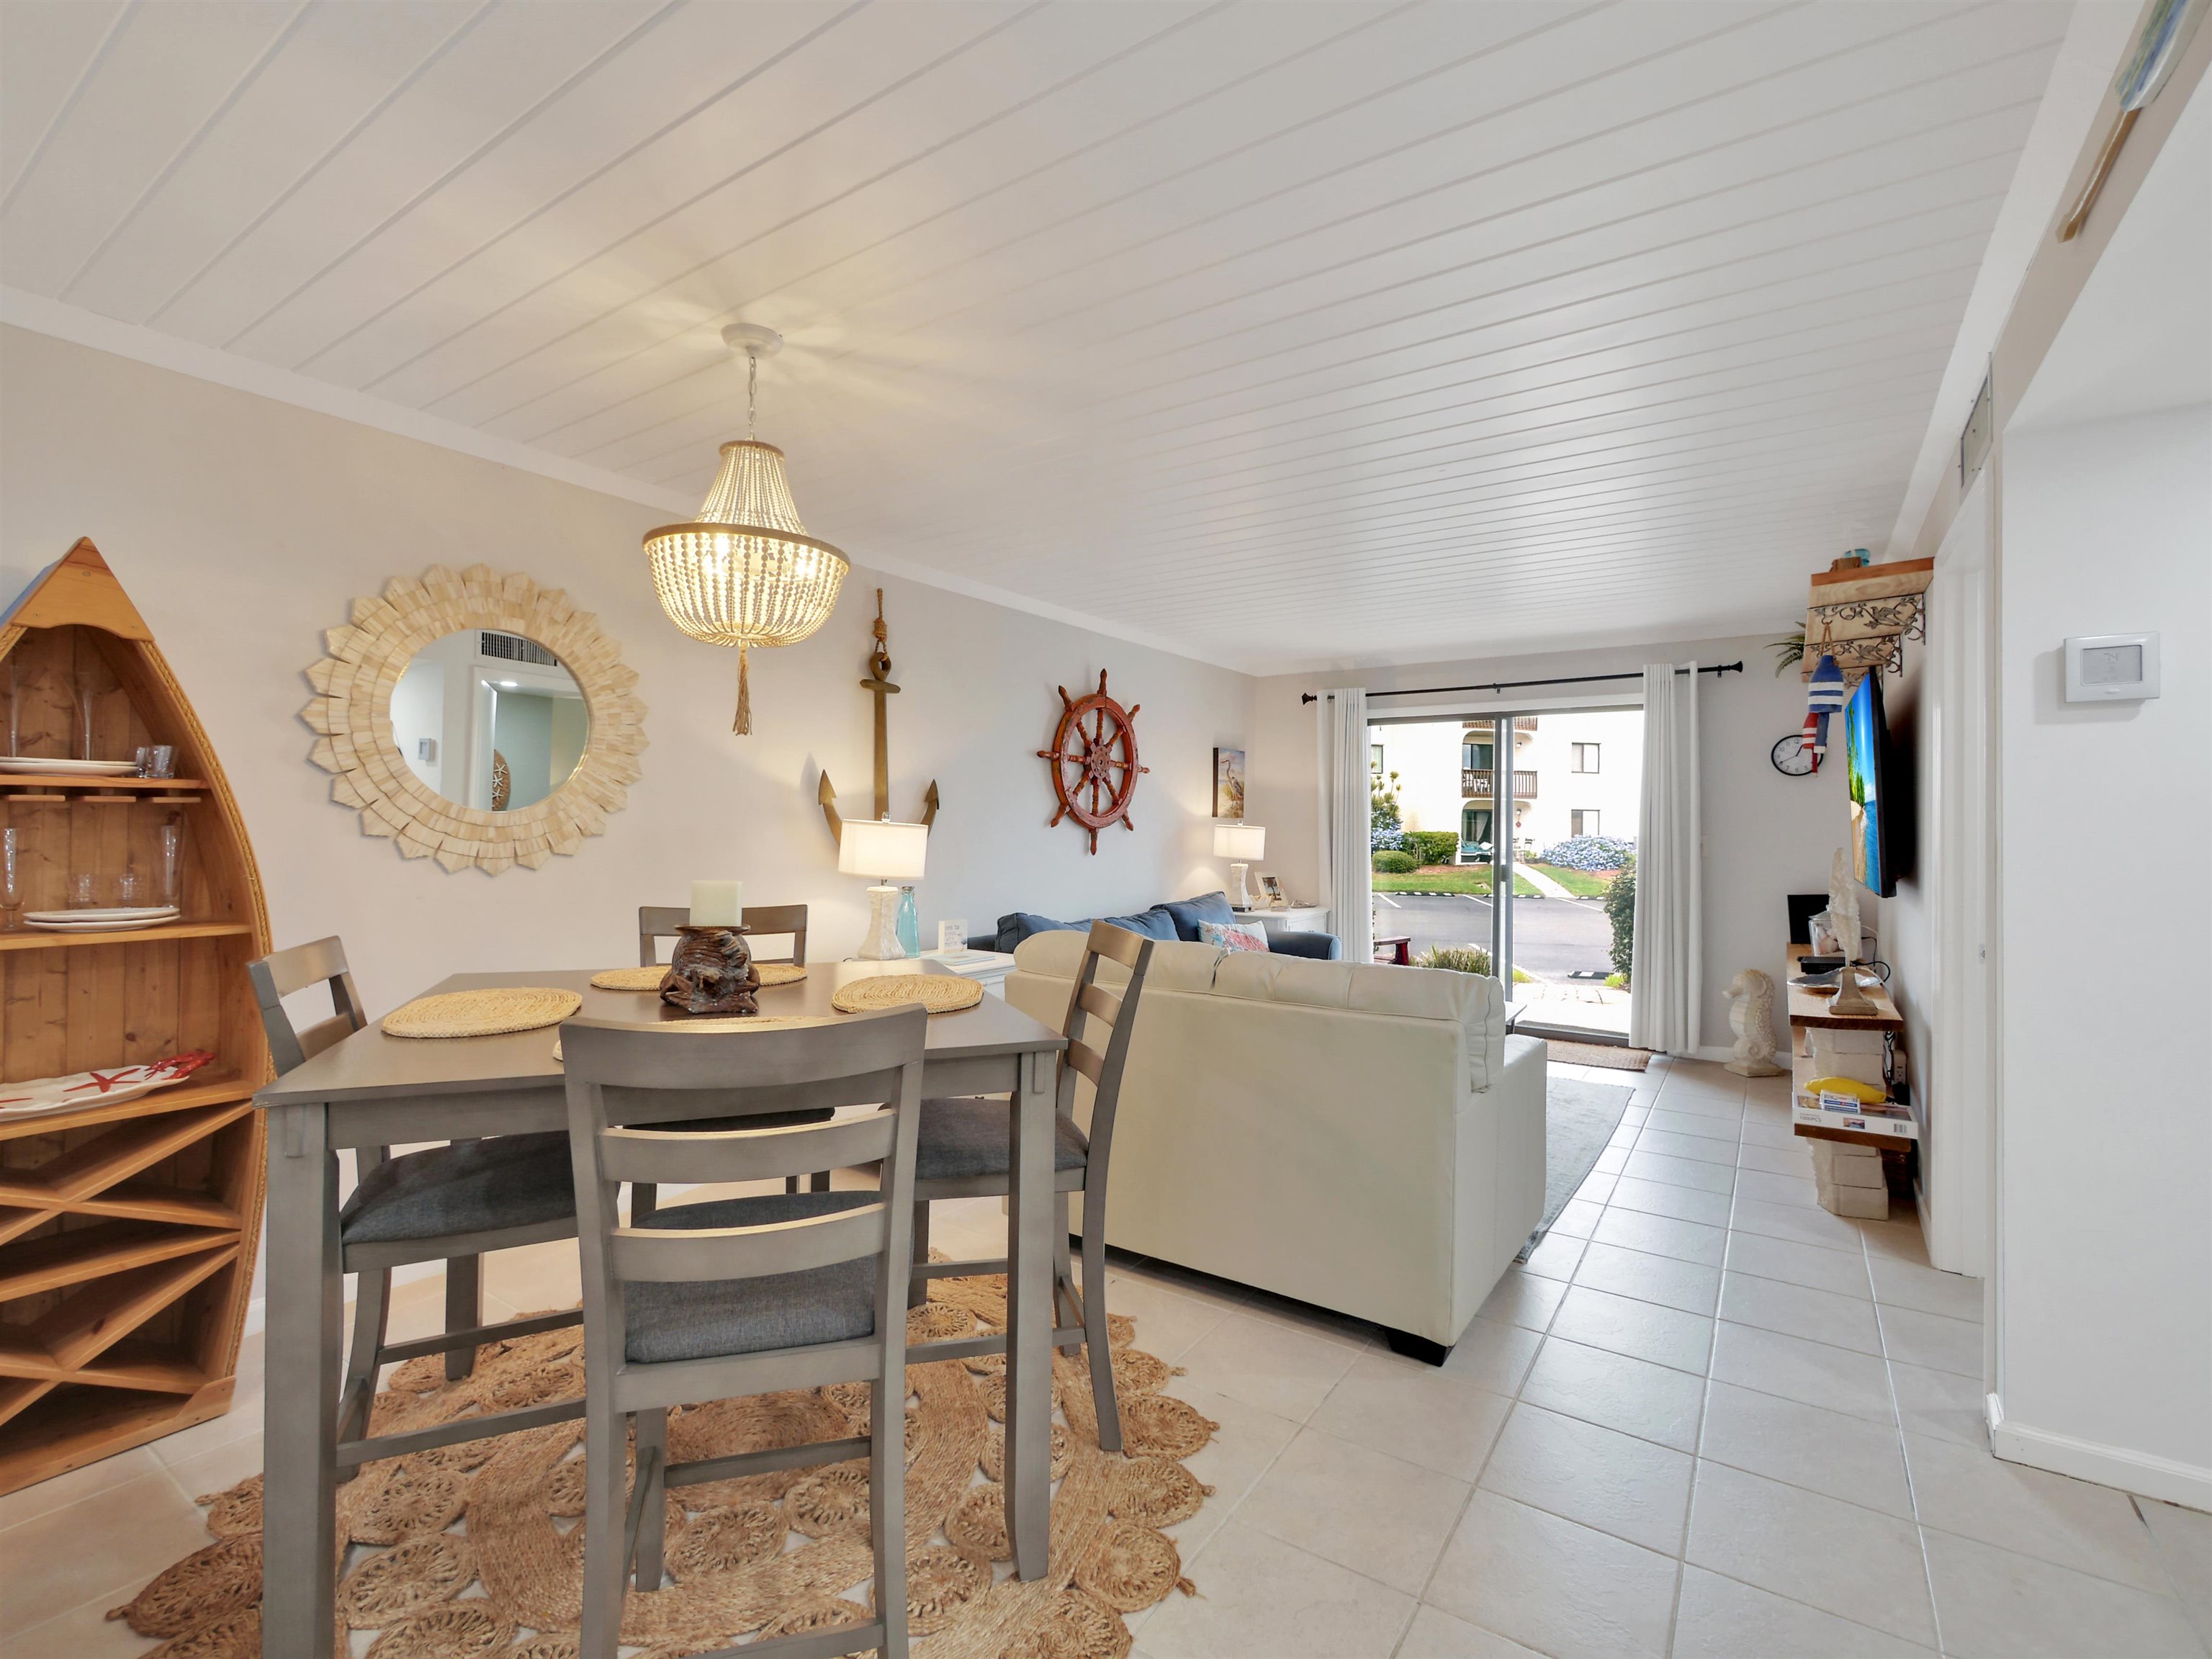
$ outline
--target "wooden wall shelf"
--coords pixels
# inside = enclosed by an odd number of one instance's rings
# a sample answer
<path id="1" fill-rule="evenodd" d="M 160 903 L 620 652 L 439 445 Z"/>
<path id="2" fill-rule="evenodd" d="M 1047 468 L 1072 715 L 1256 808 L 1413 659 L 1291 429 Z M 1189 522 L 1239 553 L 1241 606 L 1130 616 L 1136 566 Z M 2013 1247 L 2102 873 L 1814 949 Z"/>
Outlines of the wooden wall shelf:
<path id="1" fill-rule="evenodd" d="M 89 948 L 101 945 L 151 944 L 177 940 L 246 936 L 255 933 L 254 924 L 247 922 L 198 921 L 137 929 L 75 933 L 28 929 L 0 934 L 0 953 L 25 951 Z"/>
<path id="2" fill-rule="evenodd" d="M 1901 672 L 1903 643 L 1924 637 L 1924 596 L 1933 579 L 1933 558 L 1896 562 L 1817 574 L 1811 578 L 1801 677 L 1808 680 L 1822 653 L 1832 655 L 1849 684 L 1854 684 L 1871 668 Z"/>
<path id="3" fill-rule="evenodd" d="M 208 1049 L 217 1059 L 185 1083 L 125 1102 L 90 1099 L 64 1112 L 0 1121 L 0 1492 L 11 1491 L 220 1414 L 228 1407 L 258 1243 L 263 1185 L 263 1127 L 250 1098 L 270 1071 L 245 964 L 269 949 L 263 892 L 240 815 L 205 735 L 142 619 L 90 542 L 80 542 L 0 619 L 0 689 L 21 753 L 59 757 L 80 753 L 88 704 L 94 754 L 126 757 L 140 744 L 173 744 L 180 778 L 88 777 L 30 771 L 0 774 L 0 823 L 16 832 L 24 909 L 64 908 L 70 876 L 91 873 L 106 903 L 125 871 L 155 881 L 164 828 L 182 830 L 181 921 L 155 928 L 73 933 L 25 929 L 0 933 L 0 1085 Z"/>
<path id="4" fill-rule="evenodd" d="M 0 798 L 27 793 L 72 795 L 115 795 L 136 799 L 193 793 L 210 787 L 202 779 L 149 779 L 129 776 L 87 777 L 82 775 L 0 772 Z"/>

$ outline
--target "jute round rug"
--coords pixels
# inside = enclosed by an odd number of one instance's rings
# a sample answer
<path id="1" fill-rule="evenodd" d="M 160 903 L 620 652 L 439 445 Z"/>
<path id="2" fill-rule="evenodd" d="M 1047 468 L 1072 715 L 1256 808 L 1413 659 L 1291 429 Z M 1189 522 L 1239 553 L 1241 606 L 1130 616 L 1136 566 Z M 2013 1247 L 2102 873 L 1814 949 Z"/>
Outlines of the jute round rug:
<path id="1" fill-rule="evenodd" d="M 1055 1357 L 1050 1577 L 1029 1583 L 1012 1578 L 1003 1512 L 1004 1359 L 991 1355 L 909 1368 L 906 1424 L 908 1615 L 916 1652 L 931 1659 L 1126 1659 L 1133 1642 L 1121 1617 L 1191 1586 L 1164 1528 L 1195 1515 L 1210 1492 L 1183 1465 L 1219 1426 L 1159 1390 L 1172 1368 L 1134 1347 L 1133 1322 L 1115 1315 L 1111 1335 L 1126 1451 L 1101 1452 L 1083 1349 Z M 338 1652 L 366 1631 L 374 1659 L 574 1659 L 580 1613 L 582 1425 L 573 1422 L 371 1463 L 339 1492 Z M 668 1497 L 665 1588 L 627 1597 L 622 1640 L 642 1659 L 680 1659 L 750 1638 L 797 1634 L 861 1621 L 872 1596 L 866 1459 L 684 1487 Z M 215 1542 L 167 1569 L 111 1617 L 166 1642 L 151 1659 L 259 1659 L 261 1477 L 201 1499 Z M 580 1395 L 584 1381 L 580 1330 L 570 1328 L 482 1347 L 471 1377 L 448 1383 L 438 1355 L 396 1366 L 374 1402 L 374 1429 L 386 1433 Z M 869 1389 L 856 1383 L 709 1403 L 672 1413 L 669 1455 L 677 1462 L 867 1432 Z M 936 1340 L 1004 1326 L 1005 1281 L 995 1277 L 932 1280 L 932 1301 L 908 1314 L 910 1338 Z"/>

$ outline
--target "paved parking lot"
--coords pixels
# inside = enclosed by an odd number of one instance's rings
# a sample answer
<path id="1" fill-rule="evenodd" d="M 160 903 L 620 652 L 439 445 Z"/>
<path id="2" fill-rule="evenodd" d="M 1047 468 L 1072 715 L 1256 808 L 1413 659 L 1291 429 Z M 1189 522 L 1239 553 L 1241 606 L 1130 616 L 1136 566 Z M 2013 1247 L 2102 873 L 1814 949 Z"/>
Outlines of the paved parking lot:
<path id="1" fill-rule="evenodd" d="M 1600 900 L 1564 900 L 1526 896 L 1515 899 L 1515 962 L 1523 971 L 1543 979 L 1563 979 L 1576 970 L 1611 972 L 1611 927 Z M 1491 901 L 1455 894 L 1379 894 L 1377 933 L 1410 935 L 1415 957 L 1432 945 L 1490 945 Z"/>

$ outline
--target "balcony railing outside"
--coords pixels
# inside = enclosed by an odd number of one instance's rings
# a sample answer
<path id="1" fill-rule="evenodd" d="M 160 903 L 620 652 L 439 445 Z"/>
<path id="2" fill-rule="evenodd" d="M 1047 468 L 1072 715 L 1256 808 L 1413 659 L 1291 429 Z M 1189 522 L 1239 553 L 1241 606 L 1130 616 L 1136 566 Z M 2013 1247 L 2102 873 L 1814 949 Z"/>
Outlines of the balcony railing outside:
<path id="1" fill-rule="evenodd" d="M 1492 776 L 1487 769 L 1462 768 L 1462 797 L 1468 799 L 1489 800 L 1492 793 Z M 1516 800 L 1534 800 L 1538 795 L 1537 772 L 1516 769 L 1514 773 L 1513 788 Z"/>

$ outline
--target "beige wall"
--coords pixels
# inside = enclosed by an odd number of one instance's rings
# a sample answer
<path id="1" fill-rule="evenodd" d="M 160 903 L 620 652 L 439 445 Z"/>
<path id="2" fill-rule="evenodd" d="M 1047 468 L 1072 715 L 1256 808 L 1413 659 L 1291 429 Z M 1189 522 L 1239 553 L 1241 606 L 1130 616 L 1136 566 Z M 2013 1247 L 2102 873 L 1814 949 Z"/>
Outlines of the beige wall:
<path id="1" fill-rule="evenodd" d="M 933 777 L 945 800 L 919 900 L 927 942 L 947 915 L 984 930 L 1003 909 L 1087 916 L 1222 885 L 1225 870 L 1210 856 L 1212 748 L 1249 745 L 1251 681 L 1238 674 L 857 568 L 835 617 L 812 641 L 754 658 L 755 736 L 732 737 L 735 656 L 681 637 L 658 610 L 642 563 L 638 538 L 668 514 L 23 331 L 0 329 L 0 584 L 9 596 L 81 535 L 92 537 L 147 618 L 213 736 L 255 841 L 279 943 L 343 933 L 372 1008 L 385 1011 L 449 972 L 519 964 L 586 966 L 634 961 L 634 908 L 684 901 L 694 875 L 736 875 L 757 901 L 812 904 L 817 955 L 848 955 L 865 921 L 860 880 L 840 876 L 814 789 L 826 765 L 850 814 L 871 812 L 872 719 L 861 678 L 876 583 L 884 586 L 899 696 L 891 701 L 892 812 L 913 817 Z M 480 561 L 565 588 L 620 642 L 649 709 L 643 776 L 605 835 L 538 872 L 450 875 L 363 835 L 307 757 L 313 736 L 298 719 L 324 631 L 393 574 Z M 1094 859 L 1073 827 L 1045 828 L 1053 807 L 1040 749 L 1060 710 L 1054 687 L 1094 685 L 1103 667 L 1116 696 L 1144 706 L 1137 724 L 1150 772 L 1134 797 L 1134 832 L 1109 829 Z"/>

